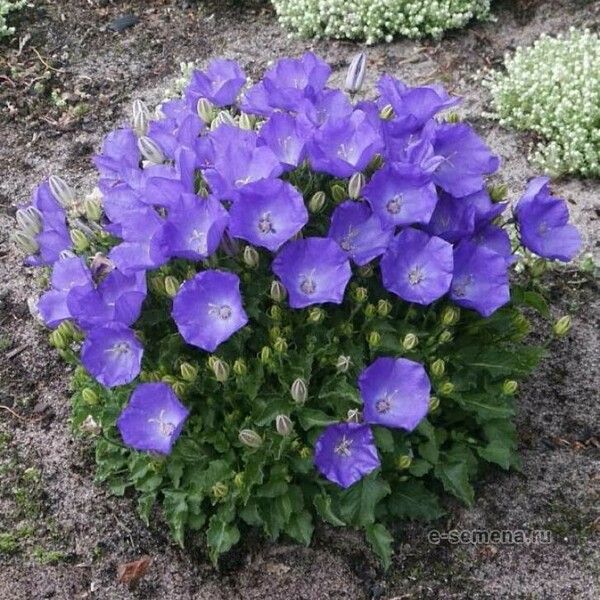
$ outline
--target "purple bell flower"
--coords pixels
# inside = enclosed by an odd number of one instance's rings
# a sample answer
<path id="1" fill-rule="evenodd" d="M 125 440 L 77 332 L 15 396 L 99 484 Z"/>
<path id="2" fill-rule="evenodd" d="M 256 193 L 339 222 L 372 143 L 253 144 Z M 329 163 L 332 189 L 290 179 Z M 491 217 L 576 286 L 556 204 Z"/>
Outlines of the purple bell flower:
<path id="1" fill-rule="evenodd" d="M 228 232 L 234 237 L 244 239 L 253 244 L 275 251 L 284 243 L 300 231 L 308 221 L 308 214 L 302 196 L 295 187 L 288 183 L 278 179 L 264 179 L 247 185 L 240 189 L 238 198 L 233 204 L 230 210 L 231 221 Z"/>
<path id="2" fill-rule="evenodd" d="M 262 127 L 259 133 L 258 140 L 258 145 L 264 145 L 271 149 L 281 164 L 288 170 L 295 168 L 304 160 L 306 153 L 306 144 L 311 135 L 311 131 L 306 123 L 284 113 L 274 113 Z"/>
<path id="3" fill-rule="evenodd" d="M 427 305 L 438 299 L 448 291 L 452 280 L 453 266 L 452 246 L 440 238 L 412 228 L 407 228 L 395 237 L 381 260 L 381 268 L 383 284 L 386 289 L 407 301 Z"/>
<path id="4" fill-rule="evenodd" d="M 128 170 L 138 170 L 141 158 L 141 154 L 137 142 L 137 137 L 132 128 L 124 128 L 113 131 L 106 136 L 103 143 L 101 153 L 93 158 L 94 163 L 100 173 L 101 181 L 110 186 L 122 181 L 128 181 Z"/>
<path id="5" fill-rule="evenodd" d="M 298 117 L 304 121 L 312 128 L 319 128 L 326 122 L 331 119 L 343 119 L 351 116 L 354 109 L 347 95 L 340 90 L 326 89 L 317 94 L 313 99 L 306 99 L 298 111 Z"/>
<path id="6" fill-rule="evenodd" d="M 367 204 L 363 202 L 346 201 L 335 208 L 332 216 L 328 236 L 337 241 L 340 246 L 358 266 L 364 265 L 385 252 L 393 236 L 393 228 L 384 229 L 379 216 L 375 215 Z"/>
<path id="7" fill-rule="evenodd" d="M 361 479 L 379 467 L 380 462 L 371 428 L 367 425 L 356 423 L 339 423 L 326 427 L 315 443 L 314 460 L 315 465 L 319 472 L 330 481 L 343 488 L 347 488 Z"/>
<path id="8" fill-rule="evenodd" d="M 351 268 L 346 254 L 333 239 L 313 237 L 290 242 L 283 247 L 273 262 L 272 267 L 273 272 L 279 277 L 289 293 L 289 303 L 292 308 L 301 308 L 314 304 L 328 302 L 339 304 L 343 301 L 344 292 L 351 276 Z"/>
<path id="9" fill-rule="evenodd" d="M 125 444 L 138 451 L 153 452 L 168 455 L 180 434 L 189 415 L 189 411 L 178 399 L 169 385 L 160 383 L 145 383 L 138 385 L 132 394 L 128 403 L 122 411 L 117 421 L 117 427 Z"/>
<path id="10" fill-rule="evenodd" d="M 511 265 L 517 260 L 512 251 L 512 247 L 510 238 L 507 232 L 500 227 L 491 224 L 487 224 L 478 228 L 471 240 L 475 244 L 479 246 L 485 247 L 495 252 L 504 258 L 507 266 Z"/>
<path id="11" fill-rule="evenodd" d="M 140 371 L 143 352 L 143 347 L 131 329 L 121 323 L 109 323 L 103 326 L 92 329 L 88 333 L 81 349 L 81 360 L 83 365 L 87 370 L 99 383 L 109 388 L 129 383 L 137 377 Z"/>
<path id="12" fill-rule="evenodd" d="M 454 249 L 454 274 L 450 290 L 450 296 L 453 301 L 460 306 L 475 310 L 486 318 L 509 301 L 510 297 L 506 258 L 490 249 L 463 239 Z"/>
<path id="13" fill-rule="evenodd" d="M 383 149 L 383 144 L 381 132 L 367 112 L 360 110 L 356 110 L 350 115 L 343 118 L 333 118 L 325 122 L 323 126 L 315 132 L 312 142 L 308 146 L 309 159 L 313 168 L 317 171 L 327 173 L 336 177 L 349 177 L 357 172 L 363 171 L 375 155 Z"/>
<path id="14" fill-rule="evenodd" d="M 568 224 L 569 216 L 567 205 L 564 200 L 552 196 L 548 187 L 549 177 L 538 177 L 530 181 L 524 195 L 519 201 L 515 209 L 515 213 L 519 227 L 520 238 L 524 246 L 540 257 L 568 262 L 576 256 L 581 247 L 581 237 L 575 226 Z"/>
<path id="15" fill-rule="evenodd" d="M 428 410 L 431 386 L 430 381 L 423 366 L 419 363 L 403 358 L 380 357 L 361 372 L 358 381 L 358 385 L 364 406 L 363 411 L 364 419 L 366 423 L 394 428 L 402 428 L 408 431 L 413 431 L 426 415 Z"/>
<path id="16" fill-rule="evenodd" d="M 491 153 L 490 149 L 473 130 L 469 125 L 462 123 L 457 124 L 443 123 L 435 128 L 433 144 L 435 154 L 444 158 L 436 170 L 433 177 L 436 184 L 453 196 L 461 198 L 482 190 L 484 186 L 484 177 L 497 171 L 500 164 L 499 158 Z"/>
<path id="17" fill-rule="evenodd" d="M 398 225 L 427 224 L 431 217 L 438 201 L 436 189 L 429 176 L 416 166 L 408 164 L 389 164 L 376 172 L 369 183 L 362 190 L 363 195 L 372 207 L 374 213 L 379 216 L 383 224 L 387 227 L 394 227 Z"/>
<path id="18" fill-rule="evenodd" d="M 170 256 L 183 258 L 191 260 L 202 260 L 214 253 L 217 249 L 229 220 L 229 215 L 220 202 L 212 197 L 202 198 L 192 194 L 183 194 L 177 204 L 169 211 L 165 226 L 166 230 L 165 235 L 169 248 Z"/>
<path id="19" fill-rule="evenodd" d="M 183 284 L 174 299 L 173 304 L 172 315 L 180 333 L 187 343 L 198 347 L 212 353 L 218 346 L 247 324 L 248 318 L 243 308 L 239 285 L 239 278 L 233 273 L 215 270 L 208 270 L 200 273 Z"/>
<path id="20" fill-rule="evenodd" d="M 224 59 L 213 59 L 205 71 L 194 71 L 189 85 L 184 93 L 187 103 L 195 110 L 199 98 L 205 98 L 215 105 L 221 107 L 234 104 L 239 93 L 246 81 L 246 76 L 236 61 Z"/>

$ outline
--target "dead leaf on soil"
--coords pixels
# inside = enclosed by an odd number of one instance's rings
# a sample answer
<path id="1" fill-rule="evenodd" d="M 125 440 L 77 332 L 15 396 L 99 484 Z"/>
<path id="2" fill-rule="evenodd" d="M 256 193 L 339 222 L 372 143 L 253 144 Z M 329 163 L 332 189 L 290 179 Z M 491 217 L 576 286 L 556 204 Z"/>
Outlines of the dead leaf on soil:
<path id="1" fill-rule="evenodd" d="M 117 578 L 118 582 L 126 585 L 131 589 L 135 588 L 141 579 L 145 574 L 147 572 L 152 560 L 150 556 L 144 556 L 137 560 L 119 565 L 117 573 Z"/>

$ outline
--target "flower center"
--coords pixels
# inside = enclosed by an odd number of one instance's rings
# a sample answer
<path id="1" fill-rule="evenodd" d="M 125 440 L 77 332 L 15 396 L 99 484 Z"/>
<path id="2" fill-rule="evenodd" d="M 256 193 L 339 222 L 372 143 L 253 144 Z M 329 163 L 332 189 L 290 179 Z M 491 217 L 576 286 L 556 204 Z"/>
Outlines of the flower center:
<path id="1" fill-rule="evenodd" d="M 391 398 L 388 394 L 385 397 L 377 401 L 375 407 L 378 413 L 383 414 L 387 414 L 390 410 L 392 405 Z"/>
<path id="2" fill-rule="evenodd" d="M 276 231 L 273 225 L 272 219 L 270 213 L 264 213 L 259 219 L 258 223 L 258 227 L 259 231 L 263 234 L 276 233 Z"/>
<path id="3" fill-rule="evenodd" d="M 395 196 L 387 202 L 386 207 L 387 211 L 391 214 L 397 214 L 401 211 L 402 203 L 403 198 L 401 194 Z"/>
<path id="4" fill-rule="evenodd" d="M 473 275 L 465 275 L 455 280 L 457 281 L 453 283 L 452 288 L 454 295 L 458 297 L 462 297 L 466 296 L 469 287 L 473 282 Z"/>
<path id="5" fill-rule="evenodd" d="M 127 354 L 131 352 L 131 349 L 129 345 L 125 342 L 120 341 L 114 344 L 110 349 L 111 352 L 117 355 L 122 356 Z"/>
<path id="6" fill-rule="evenodd" d="M 349 227 L 348 232 L 341 238 L 339 243 L 341 247 L 344 251 L 349 252 L 354 249 L 354 245 L 353 240 L 358 235 L 358 231 L 351 227 Z"/>
<path id="7" fill-rule="evenodd" d="M 351 456 L 351 448 L 353 441 L 352 439 L 348 439 L 344 434 L 335 447 L 334 451 L 338 456 L 347 457 Z"/>
<path id="8" fill-rule="evenodd" d="M 545 236 L 548 232 L 549 231 L 549 227 L 546 221 L 542 221 L 539 225 L 537 230 L 539 235 L 541 236 Z"/>
<path id="9" fill-rule="evenodd" d="M 190 237 L 190 242 L 193 246 L 197 248 L 198 253 L 203 254 L 207 253 L 207 237 L 205 232 L 195 229 L 192 233 Z"/>
<path id="10" fill-rule="evenodd" d="M 315 294 L 317 286 L 314 277 L 314 271 L 306 275 L 301 276 L 300 290 L 305 294 L 310 295 Z"/>
<path id="11" fill-rule="evenodd" d="M 226 304 L 219 305 L 209 304 L 209 314 L 218 318 L 224 321 L 229 319 L 232 315 L 232 310 L 231 306 Z"/>
<path id="12" fill-rule="evenodd" d="M 408 272 L 408 280 L 409 284 L 413 286 L 417 285 L 422 282 L 424 278 L 424 274 L 422 268 L 418 266 L 416 266 Z"/>
<path id="13" fill-rule="evenodd" d="M 352 162 L 352 160 L 356 151 L 352 145 L 348 146 L 341 144 L 338 149 L 337 156 L 347 162 Z"/>
<path id="14" fill-rule="evenodd" d="M 175 425 L 170 422 L 165 420 L 165 411 L 162 409 L 157 419 L 152 418 L 148 419 L 148 423 L 157 423 L 159 432 L 161 436 L 166 437 L 170 437 L 175 429 Z"/>

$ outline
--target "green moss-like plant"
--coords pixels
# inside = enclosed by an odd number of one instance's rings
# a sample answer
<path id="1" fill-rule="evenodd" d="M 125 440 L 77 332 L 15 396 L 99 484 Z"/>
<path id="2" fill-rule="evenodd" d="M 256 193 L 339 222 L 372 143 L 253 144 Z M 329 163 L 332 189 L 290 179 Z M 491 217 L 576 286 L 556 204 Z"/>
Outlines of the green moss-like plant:
<path id="1" fill-rule="evenodd" d="M 9 13 L 20 9 L 24 7 L 26 3 L 26 0 L 0 0 L 0 39 L 12 36 L 16 28 L 7 26 L 6 17 Z"/>

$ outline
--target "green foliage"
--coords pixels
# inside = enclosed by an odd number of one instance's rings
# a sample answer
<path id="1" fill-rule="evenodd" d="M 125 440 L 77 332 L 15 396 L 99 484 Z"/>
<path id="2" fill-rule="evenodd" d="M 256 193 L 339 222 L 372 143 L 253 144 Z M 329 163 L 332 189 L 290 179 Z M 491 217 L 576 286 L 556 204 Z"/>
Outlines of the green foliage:
<path id="1" fill-rule="evenodd" d="M 0 39 L 11 36 L 15 33 L 15 28 L 7 25 L 6 16 L 10 13 L 16 11 L 26 6 L 27 0 L 0 0 Z"/>
<path id="2" fill-rule="evenodd" d="M 487 82 L 493 96 L 494 110 L 501 123 L 515 129 L 534 132 L 542 138 L 532 155 L 532 160 L 553 175 L 576 173 L 591 177 L 600 177 L 600 39 L 598 34 L 572 29 L 567 36 L 559 35 L 555 38 L 544 35 L 530 47 L 518 49 L 512 57 L 507 56 L 505 63 L 506 71 L 492 74 Z"/>
<path id="3" fill-rule="evenodd" d="M 491 0 L 272 0 L 280 21 L 286 27 L 305 37 L 330 37 L 340 39 L 350 39 L 363 40 L 370 44 L 380 40 L 391 41 L 393 37 L 398 35 L 413 38 L 425 36 L 440 37 L 445 30 L 462 27 L 472 19 L 488 17 Z"/>

